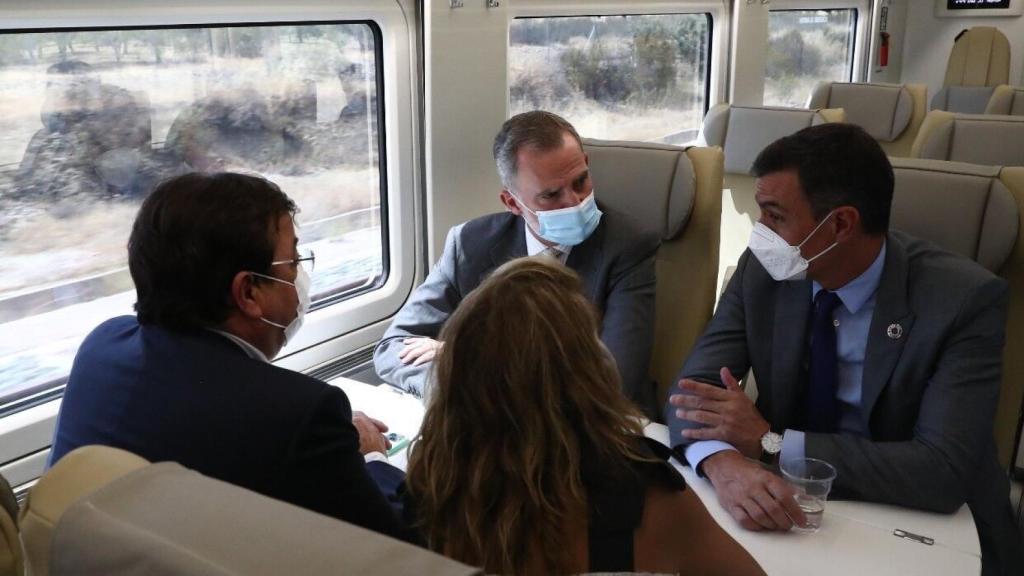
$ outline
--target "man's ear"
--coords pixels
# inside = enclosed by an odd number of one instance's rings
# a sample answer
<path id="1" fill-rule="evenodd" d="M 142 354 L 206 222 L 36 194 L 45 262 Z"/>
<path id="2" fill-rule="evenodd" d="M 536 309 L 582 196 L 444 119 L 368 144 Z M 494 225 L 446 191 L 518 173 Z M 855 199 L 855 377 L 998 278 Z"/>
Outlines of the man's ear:
<path id="1" fill-rule="evenodd" d="M 508 189 L 502 189 L 499 194 L 499 198 L 506 210 L 517 216 L 521 216 L 521 209 L 518 203 Z"/>
<path id="2" fill-rule="evenodd" d="M 254 318 L 259 318 L 263 316 L 262 307 L 262 294 L 255 282 L 255 277 L 250 273 L 242 271 L 237 273 L 234 277 L 231 284 L 230 296 L 233 304 L 244 316 Z"/>
<path id="3" fill-rule="evenodd" d="M 852 206 L 841 206 L 836 209 L 833 217 L 835 221 L 836 237 L 836 242 L 843 242 L 848 240 L 861 231 L 861 218 L 858 210 Z"/>

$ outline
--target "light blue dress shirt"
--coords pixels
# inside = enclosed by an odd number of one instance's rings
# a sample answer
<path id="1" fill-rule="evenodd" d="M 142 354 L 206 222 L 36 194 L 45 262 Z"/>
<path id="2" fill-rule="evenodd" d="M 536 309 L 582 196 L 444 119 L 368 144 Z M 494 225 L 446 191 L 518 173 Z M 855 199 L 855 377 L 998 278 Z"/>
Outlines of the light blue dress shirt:
<path id="1" fill-rule="evenodd" d="M 838 370 L 837 377 L 837 393 L 840 415 L 837 432 L 868 437 L 861 411 L 863 366 L 869 330 L 875 305 L 875 297 L 885 262 L 886 248 L 885 243 L 872 264 L 859 276 L 836 291 L 843 305 L 836 308 L 833 317 L 836 326 Z M 725 441 L 696 441 L 685 449 L 687 462 L 695 469 L 707 457 L 724 450 L 736 449 Z M 805 435 L 803 431 L 787 429 L 784 433 L 781 458 L 785 459 L 803 457 L 805 453 Z M 816 282 L 812 282 L 810 297 L 812 301 L 822 287 Z"/>

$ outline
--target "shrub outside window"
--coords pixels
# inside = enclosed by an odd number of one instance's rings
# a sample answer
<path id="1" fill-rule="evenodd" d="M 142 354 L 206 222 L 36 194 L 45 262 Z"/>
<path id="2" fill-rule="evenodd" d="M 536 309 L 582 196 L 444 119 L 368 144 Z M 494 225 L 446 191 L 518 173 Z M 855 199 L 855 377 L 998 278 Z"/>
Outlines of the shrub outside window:
<path id="1" fill-rule="evenodd" d="M 255 26 L 167 27 L 144 29 L 6 32 L 0 35 L 0 270 L 0 413 L 59 390 L 83 335 L 108 317 L 131 313 L 135 294 L 127 267 L 126 244 L 136 210 L 156 183 L 189 170 L 254 172 L 275 182 L 298 204 L 300 247 L 318 255 L 311 291 L 316 307 L 383 284 L 386 229 L 381 220 L 382 182 L 379 99 L 380 32 L 373 22 Z"/>
<path id="2" fill-rule="evenodd" d="M 695 139 L 707 106 L 711 19 L 709 14 L 648 15 L 516 18 L 510 27 L 509 73 L 511 114 L 534 109 L 546 109 L 566 117 L 584 137 L 662 142 L 682 144 Z"/>

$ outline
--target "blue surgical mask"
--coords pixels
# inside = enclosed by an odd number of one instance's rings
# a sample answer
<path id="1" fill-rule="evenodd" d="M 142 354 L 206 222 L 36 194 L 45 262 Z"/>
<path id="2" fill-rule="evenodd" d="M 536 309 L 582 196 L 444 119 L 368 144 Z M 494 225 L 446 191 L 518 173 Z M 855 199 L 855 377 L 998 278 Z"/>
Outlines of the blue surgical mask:
<path id="1" fill-rule="evenodd" d="M 539 229 L 535 230 L 540 237 L 552 243 L 567 246 L 574 246 L 580 244 L 590 236 L 597 227 L 603 214 L 596 205 L 594 191 L 577 205 L 572 207 L 562 209 L 539 211 L 535 211 L 526 206 L 518 196 L 513 194 L 520 206 L 537 218 Z"/>

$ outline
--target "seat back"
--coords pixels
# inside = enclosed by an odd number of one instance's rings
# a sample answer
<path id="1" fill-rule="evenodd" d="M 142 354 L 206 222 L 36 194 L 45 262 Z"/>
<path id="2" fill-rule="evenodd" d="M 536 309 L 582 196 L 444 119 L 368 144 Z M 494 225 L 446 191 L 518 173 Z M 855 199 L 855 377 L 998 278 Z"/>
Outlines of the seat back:
<path id="1" fill-rule="evenodd" d="M 813 89 L 807 105 L 810 109 L 831 108 L 840 108 L 844 110 L 845 122 L 859 125 L 878 141 L 889 156 L 908 156 L 914 139 L 925 117 L 927 86 L 922 84 L 908 84 L 819 82 Z"/>
<path id="2" fill-rule="evenodd" d="M 955 114 L 949 112 L 933 110 L 926 117 L 911 150 L 911 157 L 1000 166 L 1024 166 L 1024 116 L 980 115 Z"/>
<path id="3" fill-rule="evenodd" d="M 67 503 L 51 521 L 48 572 L 54 575 L 158 576 L 186 574 L 201 576 L 305 574 L 417 574 L 470 575 L 480 571 L 419 548 L 319 514 L 202 475 L 171 462 L 149 465 L 136 457 L 138 467 L 126 472 L 124 465 L 99 486 L 88 478 L 89 490 Z M 123 451 L 92 445 L 68 454 L 40 480 L 30 497 L 37 502 L 50 494 L 51 487 L 75 485 L 80 479 L 74 474 L 84 468 L 88 474 L 95 464 L 121 461 Z"/>
<path id="4" fill-rule="evenodd" d="M 0 576 L 20 576 L 23 570 L 21 548 L 19 540 L 17 527 L 18 505 L 10 485 L 4 477 L 0 474 Z"/>
<path id="5" fill-rule="evenodd" d="M 1016 87 L 1003 84 L 999 86 L 995 87 L 992 95 L 984 111 L 985 114 L 994 115 L 1005 115 L 1024 116 L 1024 87 Z"/>
<path id="6" fill-rule="evenodd" d="M 1019 221 L 1024 209 L 1024 168 L 1004 168 L 931 160 L 892 158 L 895 186 L 891 217 L 891 225 L 977 262 L 1009 282 L 1009 305 L 1001 391 L 994 426 L 994 432 L 1000 460 L 1004 466 L 1008 466 L 1014 447 L 1024 389 L 1024 228 Z"/>
<path id="7" fill-rule="evenodd" d="M 713 311 L 719 252 L 719 223 L 722 201 L 722 152 L 719 148 L 682 147 L 632 142 L 589 140 L 584 142 L 594 180 L 600 184 L 602 201 L 617 210 L 631 215 L 639 222 L 658 232 L 663 240 L 656 257 L 657 286 L 656 291 L 655 342 L 648 375 L 656 382 L 659 406 L 665 401 L 683 360 L 703 330 Z"/>
<path id="8" fill-rule="evenodd" d="M 930 105 L 930 110 L 942 110 L 956 113 L 973 114 L 980 114 L 984 112 L 987 105 L 993 94 L 995 87 L 989 86 L 943 86 L 933 98 Z"/>
<path id="9" fill-rule="evenodd" d="M 147 466 L 149 461 L 123 450 L 100 446 L 85 446 L 77 449 L 67 454 L 32 487 L 21 511 L 20 518 L 22 544 L 24 549 L 26 574 L 30 576 L 46 576 L 50 573 L 51 545 L 54 528 L 67 509 L 88 494 L 131 472 Z"/>
<path id="10" fill-rule="evenodd" d="M 1010 45 L 1005 35 L 996 28 L 980 26 L 964 30 L 956 37 L 948 61 L 943 86 L 995 86 L 1006 83 L 1008 79 L 1010 59 Z"/>
<path id="11" fill-rule="evenodd" d="M 983 112 L 995 86 L 1008 82 L 1010 55 L 1010 45 L 1005 35 L 994 27 L 974 27 L 960 32 L 956 38 L 949 57 L 942 89 L 933 98 L 930 109 L 969 114 L 979 114 Z"/>
<path id="12" fill-rule="evenodd" d="M 703 121 L 700 138 L 708 146 L 718 146 L 724 150 L 724 171 L 728 174 L 748 175 L 757 156 L 767 145 L 778 139 L 810 126 L 830 122 L 843 122 L 843 111 L 836 109 L 811 110 L 798 108 L 753 107 L 718 104 L 709 110 Z"/>

